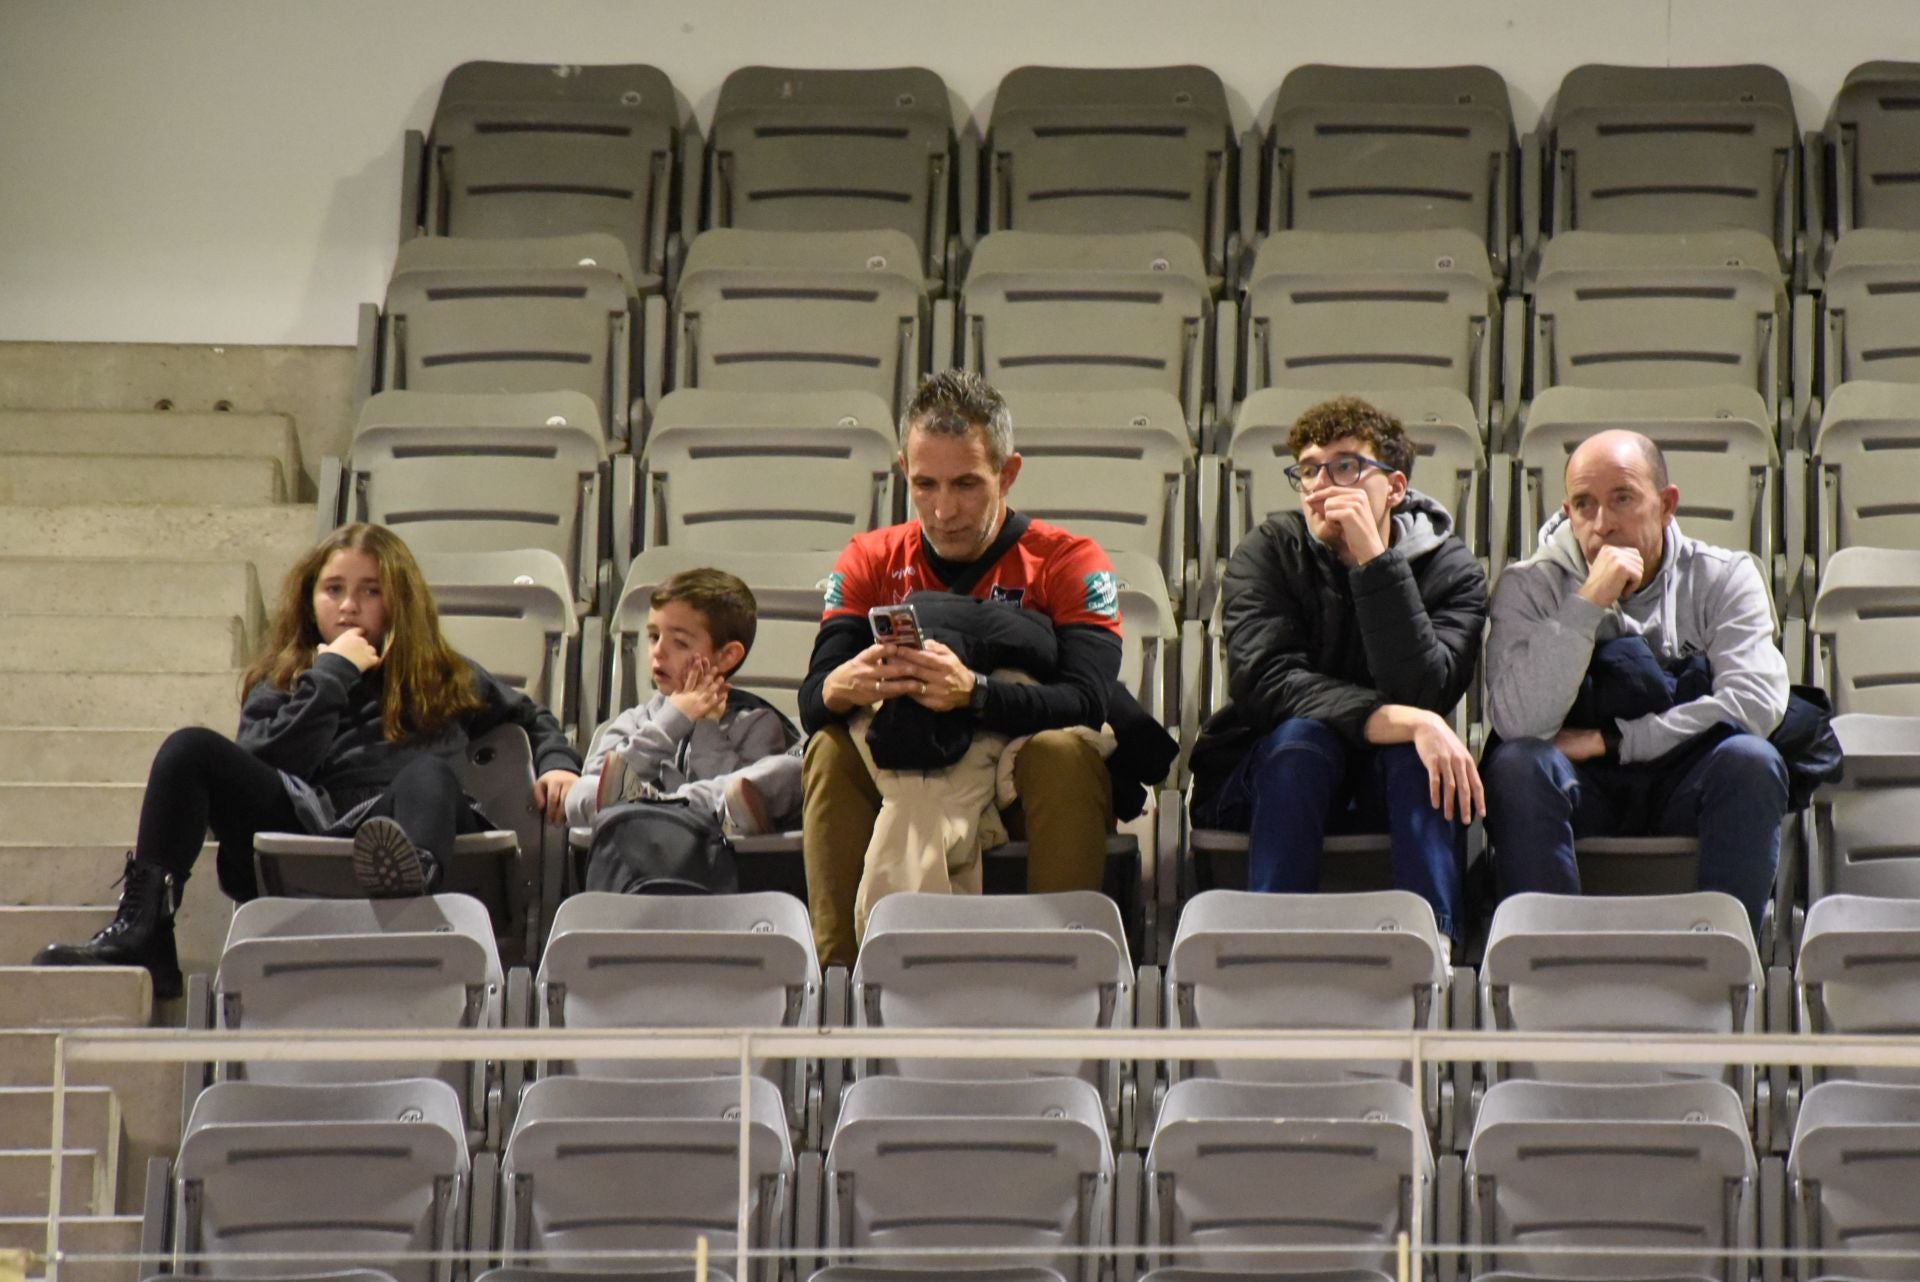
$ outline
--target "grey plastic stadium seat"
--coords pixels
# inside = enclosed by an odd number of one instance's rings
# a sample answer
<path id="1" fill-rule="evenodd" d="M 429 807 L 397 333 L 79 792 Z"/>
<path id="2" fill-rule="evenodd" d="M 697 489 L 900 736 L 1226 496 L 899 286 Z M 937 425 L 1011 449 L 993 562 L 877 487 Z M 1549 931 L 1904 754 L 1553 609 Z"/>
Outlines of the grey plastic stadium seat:
<path id="1" fill-rule="evenodd" d="M 1086 1082 L 1060 1078 L 1004 1082 L 934 1081 L 882 1077 L 855 1082 L 848 1088 L 827 1155 L 825 1239 L 829 1263 L 839 1247 L 865 1248 L 880 1253 L 862 1262 L 936 1268 L 987 1264 L 980 1257 L 940 1256 L 938 1248 L 997 1248 L 1007 1252 L 992 1263 L 1049 1266 L 1075 1282 L 1093 1282 L 1102 1272 L 1097 1256 L 1067 1254 L 1071 1249 L 1104 1247 L 1112 1241 L 1113 1161 L 1100 1099 Z M 924 1250 L 930 1253 L 889 1257 L 889 1250 Z"/>
<path id="2" fill-rule="evenodd" d="M 427 140 L 410 134 L 409 159 L 420 156 L 418 218 L 402 232 L 464 238 L 514 238 L 599 233 L 617 236 L 647 290 L 657 290 L 669 271 L 677 245 L 677 179 L 683 156 L 683 115 L 667 75 L 646 65 L 559 66 L 484 61 L 463 63 L 447 75 Z M 693 156 L 698 156 L 698 133 L 690 128 Z"/>
<path id="3" fill-rule="evenodd" d="M 1217 280 L 1233 269 L 1235 198 L 1230 184 L 1235 143 L 1231 114 L 1221 77 L 1204 67 L 1186 66 L 1123 68 L 1019 67 L 1005 75 L 996 91 L 987 140 L 987 233 L 1014 230 L 1073 234 L 1178 231 L 1205 253 L 1206 275 Z"/>
<path id="4" fill-rule="evenodd" d="M 1920 899 L 1899 899 L 1832 893 L 1813 902 L 1808 909 L 1795 976 L 1801 1032 L 1832 1035 L 1909 1037 L 1920 1024 Z M 1823 1078 L 1914 1084 L 1920 1079 L 1912 1070 L 1808 1067 L 1802 1077 L 1809 1086 Z"/>
<path id="5" fill-rule="evenodd" d="M 1837 387 L 1826 402 L 1814 447 L 1812 488 L 1818 563 L 1823 567 L 1838 548 L 1858 546 L 1920 550 L 1920 503 L 1914 500 L 1912 477 L 1920 473 L 1920 386 L 1857 379 Z"/>
<path id="6" fill-rule="evenodd" d="M 1457 228 L 1482 239 L 1496 275 L 1504 280 L 1516 225 L 1515 129 L 1507 87 L 1499 73 L 1485 66 L 1367 67 L 1308 64 L 1288 71 L 1274 102 L 1265 147 L 1266 233 L 1286 230 L 1395 232 Z M 1243 205 L 1259 194 L 1243 157 Z"/>
<path id="7" fill-rule="evenodd" d="M 1817 674 L 1839 713 L 1861 712 L 1920 717 L 1920 577 L 1920 551 L 1854 547 L 1837 550 L 1825 566 L 1809 625 Z"/>
<path id="8" fill-rule="evenodd" d="M 738 1214 L 742 1091 L 739 1080 L 621 1081 L 550 1077 L 528 1085 L 501 1159 L 503 1250 L 508 1263 L 539 1262 L 550 1252 L 564 1265 L 569 1252 L 689 1251 L 703 1235 L 718 1256 L 734 1250 Z M 761 1078 L 748 1079 L 747 1190 L 750 1249 L 779 1251 L 791 1242 L 793 1159 L 778 1089 Z M 779 1275 L 777 1260 L 756 1261 L 755 1276 L 765 1282 Z M 600 1256 L 589 1267 L 623 1269 L 622 1261 Z"/>
<path id="9" fill-rule="evenodd" d="M 627 439 L 637 321 L 632 273 L 619 242 L 605 233 L 536 239 L 474 240 L 428 237 L 408 241 L 399 248 L 382 315 L 363 308 L 360 359 L 374 370 L 374 384 L 364 390 L 475 393 L 578 391 L 592 400 L 603 435 Z"/>
<path id="10" fill-rule="evenodd" d="M 1781 473 L 1775 421 L 1758 392 L 1750 387 L 1719 385 L 1682 388 L 1636 389 L 1559 386 L 1545 389 L 1535 397 L 1516 452 L 1515 560 L 1533 554 L 1541 525 L 1563 504 L 1566 463 L 1579 444 L 1599 431 L 1623 427 L 1649 436 L 1663 451 L 1671 480 L 1680 490 L 1678 518 L 1685 533 L 1706 543 L 1748 551 L 1773 568 L 1778 545 L 1776 510 Z"/>
<path id="11" fill-rule="evenodd" d="M 1920 230 L 1861 228 L 1846 236 L 1834 249 L 1827 272 L 1824 305 L 1823 391 L 1832 396 L 1845 381 L 1862 380 L 1920 384 L 1920 345 L 1912 337 L 1920 323 L 1920 307 L 1915 301 L 1920 285 Z"/>
<path id="12" fill-rule="evenodd" d="M 486 907 L 467 895 L 445 894 L 406 899 L 374 900 L 255 899 L 236 908 L 213 985 L 213 1027 L 261 1034 L 318 1029 L 383 1029 L 458 1032 L 502 1027 L 505 977 Z M 236 1074 L 251 1082 L 323 1083 L 430 1077 L 445 1081 L 462 1095 L 472 1132 L 484 1133 L 490 1075 L 485 1061 L 450 1060 L 438 1062 L 254 1062 L 234 1066 Z"/>
<path id="13" fill-rule="evenodd" d="M 1874 227 L 1920 230 L 1920 186 L 1916 186 L 1916 156 L 1920 154 L 1920 63 L 1872 60 L 1850 70 L 1832 103 L 1824 131 L 1825 190 L 1810 192 L 1810 203 L 1824 198 L 1823 206 L 1814 206 L 1826 218 L 1827 251 L 1831 251 L 1833 238 L 1847 236 L 1853 229 Z M 1814 146 L 1809 140 L 1810 177 Z"/>
<path id="14" fill-rule="evenodd" d="M 955 127 L 948 88 L 936 73 L 921 67 L 852 70 L 751 66 L 731 71 L 719 89 L 707 159 L 706 226 L 771 230 L 840 231 L 887 228 L 905 232 L 919 249 L 929 291 L 944 289 L 955 222 Z"/>
<path id="15" fill-rule="evenodd" d="M 596 599 L 600 574 L 603 477 L 607 469 L 606 450 L 588 401 L 578 394 L 485 395 L 388 392 L 371 397 L 362 409 L 349 456 L 342 466 L 335 515 L 341 522 L 370 521 L 389 526 L 417 552 L 511 551 L 533 547 L 553 553 L 567 565 L 575 600 L 586 607 Z"/>
<path id="16" fill-rule="evenodd" d="M 682 546 L 714 554 L 770 548 L 840 550 L 852 535 L 892 523 L 895 499 L 894 461 L 898 446 L 890 406 L 870 391 L 804 392 L 725 392 L 691 388 L 667 394 L 654 414 L 645 453 L 646 546 Z"/>
<path id="17" fill-rule="evenodd" d="M 417 558 L 432 594 L 443 632 L 456 650 L 476 661 L 498 680 L 544 705 L 566 725 L 577 720 L 580 626 L 574 610 L 574 588 L 563 561 L 542 548 L 509 551 L 421 553 Z M 586 680 L 598 687 L 597 665 Z"/>
<path id="18" fill-rule="evenodd" d="M 1122 389 L 1164 392 L 1177 398 L 1186 417 L 1189 440 L 1202 440 L 1213 416 L 1208 391 L 1211 304 L 1199 255 L 1193 244 L 1175 233 L 1149 232 L 1092 236 L 1014 231 L 989 235 L 974 248 L 962 300 L 964 363 L 1003 391 L 1110 392 Z"/>
<path id="19" fill-rule="evenodd" d="M 1745 1256 L 1756 1240 L 1756 1164 L 1739 1100 L 1731 1089 L 1717 1082 L 1605 1085 L 1510 1081 L 1491 1086 L 1480 1110 L 1467 1158 L 1469 1242 L 1495 1250 L 1485 1265 L 1541 1278 L 1662 1277 L 1695 1273 L 1729 1282 L 1747 1277 Z M 1665 1248 L 1732 1253 L 1732 1258 L 1546 1253 L 1541 1247 Z"/>
<path id="20" fill-rule="evenodd" d="M 475 1273 L 473 1282 L 605 1282 L 609 1272 L 587 1266 L 569 1268 L 544 1264 L 524 1266 L 500 1266 Z M 616 1275 L 642 1282 L 732 1282 L 731 1275 L 710 1263 L 703 1275 L 691 1266 L 662 1265 L 656 1258 L 650 1263 L 638 1260 L 627 1263 Z"/>
<path id="21" fill-rule="evenodd" d="M 457 836 L 441 888 L 442 893 L 471 895 L 486 905 L 498 939 L 510 942 L 515 959 L 530 954 L 543 917 L 558 889 L 557 878 L 559 839 L 556 835 L 550 852 L 543 820 L 531 805 L 534 777 L 531 747 L 524 729 L 508 723 L 468 743 L 453 764 L 466 795 L 478 803 L 483 814 L 504 828 Z M 254 860 L 261 895 L 300 898 L 364 899 L 351 871 L 351 838 L 263 832 L 254 837 Z"/>
<path id="22" fill-rule="evenodd" d="M 1851 713 L 1834 717 L 1833 728 L 1846 760 L 1842 780 L 1823 785 L 1815 794 L 1813 813 L 1815 830 L 1814 855 L 1808 866 L 1808 893 L 1810 902 L 1832 893 L 1920 899 L 1920 833 L 1913 820 L 1920 803 L 1920 717 Z"/>
<path id="23" fill-rule="evenodd" d="M 1532 384 L 1535 392 L 1560 385 L 1629 389 L 1735 384 L 1760 392 L 1772 421 L 1778 421 L 1785 390 L 1790 324 L 1785 282 L 1766 239 L 1748 230 L 1665 235 L 1567 231 L 1548 242 L 1543 251 L 1534 300 Z"/>
<path id="24" fill-rule="evenodd" d="M 1920 1173 L 1920 1087 L 1831 1081 L 1809 1090 L 1800 1110 L 1788 1162 L 1792 1246 L 1801 1253 L 1799 1278 L 1838 1274 L 1857 1279 L 1904 1279 L 1913 1277 L 1912 1253 L 1920 1252 L 1920 1205 L 1911 1194 Z M 1852 1251 L 1907 1253 L 1906 1260 L 1853 1256 Z"/>
<path id="25" fill-rule="evenodd" d="M 674 301 L 674 388 L 772 392 L 861 390 L 874 394 L 897 414 L 919 381 L 929 315 L 917 248 L 907 234 L 894 229 L 840 232 L 763 231 L 723 228 L 705 232 L 690 247 Z"/>
<path id="26" fill-rule="evenodd" d="M 1327 1269 L 1392 1270 L 1397 1233 L 1411 1232 L 1414 1198 L 1422 1199 L 1430 1227 L 1434 1170 L 1425 1126 L 1415 1109 L 1410 1089 L 1396 1082 L 1305 1085 L 1189 1080 L 1172 1085 L 1163 1104 L 1146 1159 L 1147 1208 L 1144 1237 L 1150 1268 L 1171 1248 L 1182 1265 L 1282 1276 Z M 1218 1253 L 1217 1248 L 1327 1246 L 1325 1251 Z"/>
<path id="27" fill-rule="evenodd" d="M 1404 388 L 1351 393 L 1399 419 L 1416 451 L 1410 486 L 1444 505 L 1455 519 L 1454 531 L 1476 553 L 1488 553 L 1487 458 L 1474 406 L 1461 391 L 1439 388 Z M 1292 428 L 1304 412 L 1329 398 L 1328 392 L 1271 386 L 1251 393 L 1238 409 L 1227 451 L 1217 552 L 1224 557 L 1268 517 L 1299 508 L 1300 498 L 1283 474 L 1294 461 L 1287 444 Z"/>
<path id="28" fill-rule="evenodd" d="M 805 903 L 779 892 L 687 897 L 580 892 L 568 897 L 558 908 L 535 982 L 536 1019 L 540 1027 L 624 1029 L 818 1027 L 821 1017 L 821 977 Z M 550 1065 L 551 1069 L 588 1076 L 657 1079 L 737 1074 L 738 1058 L 718 1060 L 586 1060 Z M 817 1067 L 809 1061 L 768 1060 L 758 1069 L 781 1090 L 798 1120 L 818 1091 Z"/>
<path id="29" fill-rule="evenodd" d="M 1588 64 L 1571 70 L 1562 82 L 1549 119 L 1542 126 L 1548 153 L 1544 162 L 1552 205 L 1548 219 L 1549 235 L 1574 230 L 1635 233 L 1746 229 L 1773 242 L 1783 271 L 1794 267 L 1798 226 L 1799 134 L 1790 88 L 1781 72 L 1766 66 L 1633 67 Z"/>
<path id="30" fill-rule="evenodd" d="M 1479 436 L 1487 440 L 1496 406 L 1501 345 L 1499 300 L 1483 242 L 1466 231 L 1452 229 L 1391 233 L 1289 231 L 1267 237 L 1250 270 L 1244 312 L 1247 392 L 1273 386 L 1325 391 L 1329 395 L 1362 386 L 1377 389 L 1441 389 L 1465 395 L 1473 403 Z"/>
<path id="31" fill-rule="evenodd" d="M 413 1080 L 361 1085 L 272 1085 L 244 1082 L 218 1083 L 203 1091 L 194 1104 L 172 1172 L 173 1268 L 208 1278 L 295 1276 L 311 1271 L 313 1260 L 356 1253 L 387 1259 L 406 1253 L 461 1251 L 466 1245 L 468 1154 L 459 1100 L 443 1081 Z M 449 1260 L 395 1260 L 389 1271 L 396 1282 L 447 1282 L 454 1274 Z M 257 1261 L 222 1258 L 247 1253 L 295 1253 L 293 1260 Z"/>
<path id="32" fill-rule="evenodd" d="M 1620 897 L 1520 893 L 1506 898 L 1496 909 L 1480 972 L 1483 1028 L 1535 1033 L 1563 1032 L 1749 1034 L 1759 1031 L 1764 975 L 1744 908 L 1733 898 L 1717 891 Z M 1751 1073 L 1700 1065 L 1580 1064 L 1509 1062 L 1487 1066 L 1490 1083 L 1506 1077 L 1573 1082 L 1660 1082 L 1691 1078 L 1726 1079 L 1751 1095 Z"/>
<path id="33" fill-rule="evenodd" d="M 916 1268 L 909 1264 L 891 1267 L 862 1264 L 829 1265 L 812 1273 L 805 1282 L 1066 1282 L 1058 1270 L 1037 1266 L 946 1268 Z"/>

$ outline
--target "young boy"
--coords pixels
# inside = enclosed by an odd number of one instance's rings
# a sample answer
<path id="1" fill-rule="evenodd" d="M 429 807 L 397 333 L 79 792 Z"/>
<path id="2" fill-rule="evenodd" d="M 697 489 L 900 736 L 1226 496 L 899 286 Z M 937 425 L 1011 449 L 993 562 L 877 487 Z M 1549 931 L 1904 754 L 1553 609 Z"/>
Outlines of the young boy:
<path id="1" fill-rule="evenodd" d="M 607 723 L 594 737 L 582 774 L 567 795 L 566 810 L 570 825 L 589 825 L 600 809 L 623 801 L 685 799 L 697 813 L 712 815 L 727 836 L 777 832 L 799 809 L 801 760 L 788 752 L 800 737 L 788 718 L 758 697 L 731 687 L 730 678 L 747 656 L 756 632 L 756 602 L 745 582 L 718 569 L 700 568 L 672 575 L 650 595 L 647 625 L 648 656 L 655 694 Z"/>

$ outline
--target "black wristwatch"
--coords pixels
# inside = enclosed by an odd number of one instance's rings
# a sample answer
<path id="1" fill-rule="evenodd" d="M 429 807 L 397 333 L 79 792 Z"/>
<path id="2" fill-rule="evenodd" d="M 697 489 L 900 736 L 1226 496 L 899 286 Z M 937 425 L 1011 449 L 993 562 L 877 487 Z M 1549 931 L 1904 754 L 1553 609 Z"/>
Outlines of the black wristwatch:
<path id="1" fill-rule="evenodd" d="M 1622 737 L 1616 725 L 1602 726 L 1599 731 L 1604 747 L 1603 760 L 1609 764 L 1618 764 Z"/>
<path id="2" fill-rule="evenodd" d="M 973 673 L 974 681 L 969 698 L 969 709 L 976 714 L 984 713 L 987 703 L 989 678 L 986 674 L 977 671 Z"/>

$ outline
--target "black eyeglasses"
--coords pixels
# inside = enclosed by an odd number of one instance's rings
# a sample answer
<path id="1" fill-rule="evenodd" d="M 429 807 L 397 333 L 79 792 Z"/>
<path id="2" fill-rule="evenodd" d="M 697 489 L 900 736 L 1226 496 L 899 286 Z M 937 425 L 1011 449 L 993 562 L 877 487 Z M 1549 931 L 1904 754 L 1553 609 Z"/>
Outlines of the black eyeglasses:
<path id="1" fill-rule="evenodd" d="M 1299 463 L 1284 468 L 1284 474 L 1293 488 L 1298 491 L 1317 482 L 1323 472 L 1329 473 L 1337 486 L 1354 486 L 1369 468 L 1391 473 L 1398 470 L 1374 459 L 1352 454 L 1340 454 L 1323 463 Z"/>

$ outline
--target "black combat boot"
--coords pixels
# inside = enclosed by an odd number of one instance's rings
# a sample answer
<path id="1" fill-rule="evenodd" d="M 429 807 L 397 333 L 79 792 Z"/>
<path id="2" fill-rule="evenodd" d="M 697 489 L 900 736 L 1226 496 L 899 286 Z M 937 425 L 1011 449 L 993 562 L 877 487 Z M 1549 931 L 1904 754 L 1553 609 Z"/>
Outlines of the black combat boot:
<path id="1" fill-rule="evenodd" d="M 50 944 L 37 954 L 33 964 L 48 966 L 141 966 L 151 972 L 156 1001 L 177 998 L 182 994 L 182 978 L 178 963 L 173 925 L 177 902 L 176 878 L 155 864 L 137 860 L 129 853 L 120 883 L 122 892 L 115 918 L 85 944 Z"/>

